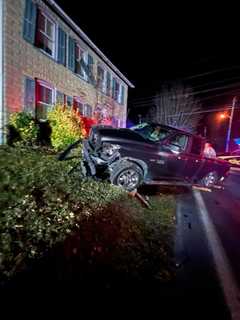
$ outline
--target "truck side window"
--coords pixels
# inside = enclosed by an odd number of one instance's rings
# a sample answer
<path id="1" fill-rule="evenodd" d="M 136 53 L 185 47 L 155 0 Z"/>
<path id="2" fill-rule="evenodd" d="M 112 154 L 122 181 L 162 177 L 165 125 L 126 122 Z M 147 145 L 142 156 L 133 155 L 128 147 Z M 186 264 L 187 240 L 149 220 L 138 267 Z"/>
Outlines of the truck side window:
<path id="1" fill-rule="evenodd" d="M 177 145 L 178 146 L 183 150 L 185 150 L 187 145 L 188 137 L 187 135 L 181 134 L 177 134 L 169 140 L 169 144 Z"/>
<path id="2" fill-rule="evenodd" d="M 201 139 L 196 137 L 192 137 L 192 141 L 191 152 L 192 154 L 201 155 L 202 147 L 202 141 Z"/>

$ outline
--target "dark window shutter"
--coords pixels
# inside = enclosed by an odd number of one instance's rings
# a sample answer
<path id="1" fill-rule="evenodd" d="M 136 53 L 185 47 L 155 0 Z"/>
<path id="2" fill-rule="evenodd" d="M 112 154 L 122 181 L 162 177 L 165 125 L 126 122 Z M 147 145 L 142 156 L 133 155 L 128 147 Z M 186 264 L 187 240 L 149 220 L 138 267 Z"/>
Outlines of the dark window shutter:
<path id="1" fill-rule="evenodd" d="M 123 105 L 124 105 L 125 95 L 125 88 L 122 84 L 121 89 L 121 99 L 120 103 Z"/>
<path id="2" fill-rule="evenodd" d="M 67 96 L 66 101 L 67 107 L 70 108 L 73 106 L 73 97 L 69 96 Z"/>
<path id="3" fill-rule="evenodd" d="M 37 12 L 37 5 L 30 0 L 25 0 L 25 10 L 24 14 L 23 31 L 23 35 L 24 39 L 32 44 L 34 44 L 35 40 L 36 20 Z"/>
<path id="4" fill-rule="evenodd" d="M 35 112 L 35 80 L 27 77 L 25 78 L 24 91 L 24 111 L 31 113 L 33 116 Z"/>
<path id="5" fill-rule="evenodd" d="M 112 98 L 115 99 L 116 94 L 115 90 L 116 92 L 116 80 L 114 77 L 112 80 Z"/>
<path id="6" fill-rule="evenodd" d="M 108 96 L 110 96 L 111 90 L 111 75 L 109 71 L 107 71 L 107 78 L 106 82 L 107 80 L 106 88 L 107 86 L 106 90 L 107 88 L 106 92 Z"/>
<path id="7" fill-rule="evenodd" d="M 64 65 L 66 65 L 66 34 L 59 26 L 58 33 L 58 62 Z"/>
<path id="8" fill-rule="evenodd" d="M 75 70 L 75 40 L 73 38 L 69 37 L 68 46 L 68 68 L 74 72 Z"/>
<path id="9" fill-rule="evenodd" d="M 88 62 L 89 72 L 92 73 L 93 71 L 93 66 L 94 62 L 93 58 L 89 53 L 88 56 Z"/>
<path id="10" fill-rule="evenodd" d="M 117 100 L 115 101 L 119 102 L 119 94 L 120 86 L 118 82 L 117 82 L 115 78 L 114 94 L 114 98 L 113 96 L 114 100 Z"/>

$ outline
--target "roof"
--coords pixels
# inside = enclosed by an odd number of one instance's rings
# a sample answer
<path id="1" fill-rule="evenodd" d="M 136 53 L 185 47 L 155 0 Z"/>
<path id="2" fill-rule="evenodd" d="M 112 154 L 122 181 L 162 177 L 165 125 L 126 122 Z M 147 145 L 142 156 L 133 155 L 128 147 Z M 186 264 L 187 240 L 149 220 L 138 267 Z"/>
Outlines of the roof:
<path id="1" fill-rule="evenodd" d="M 135 87 L 111 62 L 103 53 L 89 38 L 75 23 L 61 8 L 54 0 L 45 0 L 56 12 L 63 20 L 67 22 L 67 23 L 79 36 L 85 43 L 89 45 L 102 60 L 123 80 L 129 87 L 133 88 Z"/>

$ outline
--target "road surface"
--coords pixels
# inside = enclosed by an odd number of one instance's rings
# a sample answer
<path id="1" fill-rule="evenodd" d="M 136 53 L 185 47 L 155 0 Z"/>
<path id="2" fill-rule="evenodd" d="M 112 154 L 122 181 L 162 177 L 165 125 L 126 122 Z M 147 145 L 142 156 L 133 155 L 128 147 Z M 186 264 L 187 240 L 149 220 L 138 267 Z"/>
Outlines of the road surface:
<path id="1" fill-rule="evenodd" d="M 185 190 L 179 198 L 177 214 L 177 221 L 178 225 L 176 246 L 177 262 L 179 266 L 178 277 L 180 285 L 183 289 L 182 296 L 206 318 L 212 316 L 217 319 L 240 319 L 240 298 L 239 294 L 240 290 L 240 174 L 231 174 L 227 181 L 224 190 L 215 190 L 212 192 L 204 192 L 189 190 Z"/>

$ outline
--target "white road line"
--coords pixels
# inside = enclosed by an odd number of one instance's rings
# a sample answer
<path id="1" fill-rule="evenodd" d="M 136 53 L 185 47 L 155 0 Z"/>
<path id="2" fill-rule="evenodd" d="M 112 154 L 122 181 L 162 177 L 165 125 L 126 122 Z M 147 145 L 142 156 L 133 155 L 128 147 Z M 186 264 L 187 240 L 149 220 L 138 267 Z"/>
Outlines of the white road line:
<path id="1" fill-rule="evenodd" d="M 193 194 L 199 209 L 200 218 L 205 230 L 206 236 L 208 243 L 214 262 L 217 273 L 222 287 L 226 302 L 228 306 L 231 313 L 232 320 L 240 320 L 240 293 L 238 288 L 229 262 L 218 235 L 209 215 L 205 204 L 201 194 L 198 190 L 193 190 Z"/>

